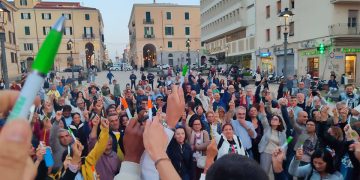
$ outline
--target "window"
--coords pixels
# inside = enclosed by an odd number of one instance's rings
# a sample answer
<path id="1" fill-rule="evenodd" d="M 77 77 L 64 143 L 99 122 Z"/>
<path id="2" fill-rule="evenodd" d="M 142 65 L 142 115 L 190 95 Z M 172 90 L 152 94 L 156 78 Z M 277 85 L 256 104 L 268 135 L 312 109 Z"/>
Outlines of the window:
<path id="1" fill-rule="evenodd" d="M 145 14 L 146 22 L 151 22 L 151 13 L 150 12 L 146 12 Z"/>
<path id="2" fill-rule="evenodd" d="M 165 35 L 174 35 L 174 27 L 165 27 Z"/>
<path id="3" fill-rule="evenodd" d="M 85 14 L 85 20 L 90 20 L 90 14 Z"/>
<path id="4" fill-rule="evenodd" d="M 25 35 L 30 35 L 30 27 L 28 26 L 26 26 L 24 27 L 25 31 Z"/>
<path id="5" fill-rule="evenodd" d="M 31 19 L 31 14 L 29 13 L 21 13 L 21 19 Z"/>
<path id="6" fill-rule="evenodd" d="M 277 1 L 277 13 L 280 13 L 281 11 L 281 1 L 279 1 L 281 0 Z"/>
<path id="7" fill-rule="evenodd" d="M 50 26 L 43 26 L 43 35 L 46 35 L 50 32 L 51 28 Z"/>
<path id="8" fill-rule="evenodd" d="M 13 32 L 12 35 L 13 39 L 13 43 L 16 44 L 16 39 L 15 32 Z"/>
<path id="9" fill-rule="evenodd" d="M 295 8 L 295 0 L 288 0 L 290 1 L 289 4 L 291 9 Z"/>
<path id="10" fill-rule="evenodd" d="M 84 27 L 84 37 L 87 38 L 93 38 L 94 34 L 93 36 L 93 28 L 91 27 Z"/>
<path id="11" fill-rule="evenodd" d="M 13 52 L 11 52 L 11 63 L 17 63 L 17 54 Z"/>
<path id="12" fill-rule="evenodd" d="M 168 48 L 172 48 L 173 46 L 172 41 L 168 41 Z"/>
<path id="13" fill-rule="evenodd" d="M 51 20 L 51 13 L 42 13 L 42 19 L 45 20 Z"/>
<path id="14" fill-rule="evenodd" d="M 27 0 L 20 0 L 20 5 L 23 6 L 27 6 Z"/>
<path id="15" fill-rule="evenodd" d="M 270 29 L 266 29 L 266 41 L 270 41 Z"/>
<path id="16" fill-rule="evenodd" d="M 189 12 L 185 12 L 185 20 L 189 20 L 190 17 Z"/>
<path id="17" fill-rule="evenodd" d="M 348 10 L 348 27 L 356 27 L 357 25 L 358 10 Z"/>
<path id="18" fill-rule="evenodd" d="M 31 43 L 24 43 L 24 51 L 33 51 L 33 44 Z"/>
<path id="19" fill-rule="evenodd" d="M 65 27 L 64 31 L 64 35 L 73 35 L 72 27 Z"/>
<path id="20" fill-rule="evenodd" d="M 8 30 L 9 42 L 11 45 L 12 43 L 12 33 L 9 31 Z"/>
<path id="21" fill-rule="evenodd" d="M 71 14 L 62 14 L 62 16 L 64 16 L 67 20 L 71 20 Z"/>
<path id="22" fill-rule="evenodd" d="M 270 16 L 270 6 L 266 6 L 266 18 L 269 18 Z"/>
<path id="23" fill-rule="evenodd" d="M 281 39 L 281 26 L 277 26 L 277 39 Z"/>
<path id="24" fill-rule="evenodd" d="M 294 36 L 294 22 L 290 22 L 289 25 L 289 36 Z"/>
<path id="25" fill-rule="evenodd" d="M 166 12 L 166 16 L 167 20 L 171 20 L 172 19 L 171 12 Z"/>
<path id="26" fill-rule="evenodd" d="M 11 12 L 9 12 L 11 11 L 7 12 L 8 21 L 11 22 L 12 21 Z"/>
<path id="27" fill-rule="evenodd" d="M 144 35 L 153 35 L 154 34 L 153 27 L 144 27 Z"/>
<path id="28" fill-rule="evenodd" d="M 185 35 L 190 35 L 190 27 L 185 27 Z"/>

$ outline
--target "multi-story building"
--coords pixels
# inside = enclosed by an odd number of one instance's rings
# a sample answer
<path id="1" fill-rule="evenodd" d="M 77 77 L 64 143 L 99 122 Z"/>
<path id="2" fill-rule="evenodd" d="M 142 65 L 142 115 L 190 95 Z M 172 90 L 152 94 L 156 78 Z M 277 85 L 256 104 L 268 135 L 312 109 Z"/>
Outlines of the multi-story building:
<path id="1" fill-rule="evenodd" d="M 190 58 L 193 63 L 198 59 L 201 41 L 200 43 L 200 10 L 199 6 L 184 5 L 170 4 L 155 3 L 151 4 L 134 4 L 131 14 L 128 26 L 130 39 L 130 60 L 135 64 L 142 67 L 147 67 L 159 64 L 177 65 L 181 66 L 186 63 L 188 48 L 187 50 L 186 43 L 187 39 L 190 39 Z"/>
<path id="2" fill-rule="evenodd" d="M 19 50 L 17 38 L 15 34 L 15 27 L 14 16 L 17 10 L 17 8 L 12 4 L 7 1 L 1 1 L 2 9 L 3 7 L 3 12 L 0 12 L 0 30 L 5 36 L 5 49 L 6 63 L 8 78 L 12 80 L 15 80 L 21 73 L 20 65 L 18 59 L 18 52 Z M 2 66 L 1 68 L 0 75 L 1 73 L 0 80 L 3 76 Z M 1 63 L 0 66 L 2 65 Z"/>
<path id="3" fill-rule="evenodd" d="M 255 64 L 251 63 L 255 56 L 255 9 L 254 4 L 255 0 L 200 0 L 201 12 L 201 40 L 208 54 L 212 55 L 216 55 L 218 60 L 222 61 L 226 59 L 226 63 L 235 63 L 245 68 L 254 68 Z"/>
<path id="4" fill-rule="evenodd" d="M 340 75 L 344 74 L 353 82 L 360 78 L 360 73 L 357 73 L 357 69 L 360 68 L 359 58 L 360 54 L 360 27 L 358 23 L 360 2 L 359 0 L 326 0 L 322 1 L 304 0 L 272 0 L 268 1 L 256 0 L 256 31 L 257 63 L 263 71 L 274 72 L 281 75 L 285 67 L 288 75 L 304 75 L 309 72 L 311 75 L 325 79 L 329 79 L 330 72 L 334 71 L 339 79 Z M 288 19 L 287 26 L 288 40 L 289 41 L 286 62 L 288 66 L 284 67 L 284 26 L 285 24 L 284 19 L 279 18 L 279 14 L 287 8 L 295 14 Z M 324 45 L 324 54 L 319 48 Z"/>
<path id="5" fill-rule="evenodd" d="M 20 46 L 20 62 L 23 70 L 29 69 L 42 43 L 45 39 L 52 26 L 61 15 L 66 17 L 63 39 L 58 52 L 54 66 L 54 70 L 60 70 L 71 65 L 71 59 L 75 65 L 80 65 L 84 67 L 89 67 L 93 65 L 100 67 L 105 58 L 105 48 L 103 30 L 104 25 L 100 11 L 95 8 L 81 6 L 79 2 L 46 2 L 39 0 L 15 0 L 14 3 L 18 10 L 14 15 L 16 30 L 17 39 Z M 68 46 L 68 43 L 72 43 L 71 47 Z"/>

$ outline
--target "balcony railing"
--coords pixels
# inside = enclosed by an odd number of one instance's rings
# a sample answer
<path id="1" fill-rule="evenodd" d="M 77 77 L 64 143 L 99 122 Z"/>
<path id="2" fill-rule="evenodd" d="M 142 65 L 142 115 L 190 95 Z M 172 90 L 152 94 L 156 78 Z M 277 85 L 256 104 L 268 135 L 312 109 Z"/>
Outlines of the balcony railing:
<path id="1" fill-rule="evenodd" d="M 155 38 L 155 35 L 151 34 L 153 35 L 144 35 L 145 40 L 146 39 L 150 39 Z"/>
<path id="2" fill-rule="evenodd" d="M 349 3 L 360 3 L 360 0 L 330 0 L 330 2 L 334 4 Z"/>
<path id="3" fill-rule="evenodd" d="M 154 19 L 143 19 L 143 24 L 154 24 Z"/>
<path id="4" fill-rule="evenodd" d="M 360 37 L 360 25 L 356 24 L 340 23 L 338 24 L 330 25 L 329 28 L 330 35 L 359 35 Z"/>
<path id="5" fill-rule="evenodd" d="M 95 35 L 93 34 L 83 34 L 83 39 L 94 39 L 95 37 Z"/>

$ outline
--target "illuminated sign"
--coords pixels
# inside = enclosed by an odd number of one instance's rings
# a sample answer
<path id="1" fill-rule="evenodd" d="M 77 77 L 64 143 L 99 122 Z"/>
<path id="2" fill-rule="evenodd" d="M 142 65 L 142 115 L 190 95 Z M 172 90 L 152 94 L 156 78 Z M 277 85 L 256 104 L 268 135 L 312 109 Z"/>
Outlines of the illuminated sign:
<path id="1" fill-rule="evenodd" d="M 260 52 L 260 57 L 267 57 L 271 56 L 271 52 L 262 52 L 261 54 Z"/>
<path id="2" fill-rule="evenodd" d="M 341 52 L 346 53 L 360 53 L 360 48 L 343 48 L 342 47 Z"/>

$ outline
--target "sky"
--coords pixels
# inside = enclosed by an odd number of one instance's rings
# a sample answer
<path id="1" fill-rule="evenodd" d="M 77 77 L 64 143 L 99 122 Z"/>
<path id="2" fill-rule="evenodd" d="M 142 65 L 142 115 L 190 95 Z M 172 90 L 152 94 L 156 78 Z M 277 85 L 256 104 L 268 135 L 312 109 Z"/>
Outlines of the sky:
<path id="1" fill-rule="evenodd" d="M 128 23 L 132 8 L 133 4 L 138 3 L 153 3 L 153 0 L 45 0 L 43 1 L 72 2 L 81 2 L 83 6 L 94 7 L 100 10 L 104 23 L 104 27 L 105 43 L 109 52 L 110 59 L 115 59 L 116 53 L 121 57 L 122 53 L 126 46 L 129 42 L 128 27 Z M 184 5 L 199 5 L 201 0 L 156 0 L 157 3 L 174 3 Z"/>

